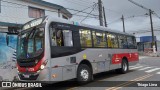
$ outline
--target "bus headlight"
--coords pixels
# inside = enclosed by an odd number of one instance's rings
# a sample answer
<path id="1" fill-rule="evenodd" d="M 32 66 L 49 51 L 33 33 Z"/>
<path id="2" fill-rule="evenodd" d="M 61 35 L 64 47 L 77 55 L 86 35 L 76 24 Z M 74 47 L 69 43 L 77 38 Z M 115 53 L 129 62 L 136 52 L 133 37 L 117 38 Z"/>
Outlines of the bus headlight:
<path id="1" fill-rule="evenodd" d="M 42 64 L 40 68 L 42 70 L 43 70 L 45 66 Z"/>

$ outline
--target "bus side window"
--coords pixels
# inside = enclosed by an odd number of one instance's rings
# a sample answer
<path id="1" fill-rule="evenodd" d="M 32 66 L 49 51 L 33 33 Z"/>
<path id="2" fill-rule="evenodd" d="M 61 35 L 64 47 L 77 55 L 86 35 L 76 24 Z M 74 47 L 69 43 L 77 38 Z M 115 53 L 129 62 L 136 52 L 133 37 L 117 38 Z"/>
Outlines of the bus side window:
<path id="1" fill-rule="evenodd" d="M 51 37 L 50 43 L 51 41 L 51 46 L 57 46 L 56 40 L 55 29 L 51 28 L 50 29 L 50 39 Z"/>
<path id="2" fill-rule="evenodd" d="M 124 36 L 120 35 L 118 36 L 119 48 L 125 49 L 129 48 L 128 47 L 126 40 L 126 37 Z"/>
<path id="3" fill-rule="evenodd" d="M 91 31 L 89 30 L 81 29 L 79 30 L 80 38 L 81 47 L 92 47 L 92 42 L 91 35 Z"/>
<path id="4" fill-rule="evenodd" d="M 63 37 L 64 41 L 63 39 L 64 43 L 63 41 L 64 45 L 65 46 L 73 46 L 73 44 L 72 31 L 70 30 L 63 30 Z"/>
<path id="5" fill-rule="evenodd" d="M 93 40 L 94 44 L 94 47 L 107 47 L 106 36 L 104 32 L 98 32 L 92 31 Z"/>
<path id="6" fill-rule="evenodd" d="M 51 42 L 52 46 L 73 46 L 72 33 L 72 31 L 70 30 L 62 30 L 56 29 L 52 29 L 51 34 L 51 40 L 52 44 Z"/>
<path id="7" fill-rule="evenodd" d="M 123 49 L 128 49 L 127 37 L 125 36 L 123 36 Z"/>
<path id="8" fill-rule="evenodd" d="M 107 39 L 108 47 L 111 48 L 118 48 L 118 43 L 116 34 L 107 33 Z"/>
<path id="9" fill-rule="evenodd" d="M 121 35 L 118 36 L 119 48 L 125 49 L 129 48 L 128 47 L 127 41 L 125 36 Z"/>
<path id="10" fill-rule="evenodd" d="M 134 49 L 136 45 L 135 38 L 133 37 L 129 37 L 131 36 L 127 37 L 128 48 L 133 49 Z"/>
<path id="11" fill-rule="evenodd" d="M 62 30 L 56 30 L 55 34 L 56 36 L 56 40 L 57 46 L 64 46 L 63 35 Z"/>
<path id="12" fill-rule="evenodd" d="M 123 37 L 119 35 L 118 38 L 119 48 L 123 48 Z"/>

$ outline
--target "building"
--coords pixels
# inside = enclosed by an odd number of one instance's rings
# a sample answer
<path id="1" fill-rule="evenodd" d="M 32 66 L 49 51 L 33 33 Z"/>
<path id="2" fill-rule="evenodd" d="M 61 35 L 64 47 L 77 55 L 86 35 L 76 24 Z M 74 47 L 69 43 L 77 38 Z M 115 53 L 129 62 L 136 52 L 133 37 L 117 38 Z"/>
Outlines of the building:
<path id="1" fill-rule="evenodd" d="M 10 32 L 12 33 L 17 32 L 17 28 L 18 30 L 21 26 L 23 24 L 35 18 L 44 17 L 42 16 L 51 15 L 57 17 L 58 17 L 66 19 L 70 19 L 72 16 L 72 14 L 62 6 L 57 5 L 55 4 L 40 0 L 0 0 L 0 32 Z"/>
<path id="2" fill-rule="evenodd" d="M 153 52 L 152 43 L 152 36 L 141 36 L 140 38 L 140 42 L 137 43 L 138 47 L 138 51 L 141 51 L 147 53 L 152 53 Z M 160 53 L 160 41 L 156 39 L 158 38 L 156 36 L 154 37 L 155 41 L 154 39 L 155 43 L 155 47 L 158 54 Z"/>

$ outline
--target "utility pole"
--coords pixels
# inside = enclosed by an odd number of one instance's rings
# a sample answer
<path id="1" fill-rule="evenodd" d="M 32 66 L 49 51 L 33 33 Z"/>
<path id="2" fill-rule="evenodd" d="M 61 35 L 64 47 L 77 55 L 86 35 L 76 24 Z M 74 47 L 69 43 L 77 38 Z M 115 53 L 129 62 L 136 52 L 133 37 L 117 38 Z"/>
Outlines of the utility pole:
<path id="1" fill-rule="evenodd" d="M 150 9 L 149 8 L 149 13 L 151 26 L 152 38 L 152 48 L 155 48 L 155 43 L 154 34 L 153 27 L 152 14 L 153 11 Z"/>
<path id="2" fill-rule="evenodd" d="M 124 20 L 124 16 L 122 14 L 122 18 L 120 19 L 122 19 L 123 27 L 123 32 L 125 32 L 125 27 Z"/>
<path id="3" fill-rule="evenodd" d="M 148 11 L 149 11 L 150 21 L 151 25 L 152 39 L 152 45 L 153 51 L 155 54 L 157 50 L 157 46 L 155 46 L 155 42 L 156 42 L 154 38 L 154 34 L 153 27 L 152 17 L 153 11 L 152 10 L 145 7 L 131 0 L 127 0 L 134 4 Z"/>
<path id="4" fill-rule="evenodd" d="M 107 21 L 106 20 L 105 9 L 103 5 L 103 11 L 104 19 L 105 27 L 107 27 Z"/>
<path id="5" fill-rule="evenodd" d="M 102 1 L 100 0 L 98 0 L 99 12 L 99 16 L 100 26 L 103 26 L 103 17 L 102 12 L 103 14 L 102 7 Z"/>

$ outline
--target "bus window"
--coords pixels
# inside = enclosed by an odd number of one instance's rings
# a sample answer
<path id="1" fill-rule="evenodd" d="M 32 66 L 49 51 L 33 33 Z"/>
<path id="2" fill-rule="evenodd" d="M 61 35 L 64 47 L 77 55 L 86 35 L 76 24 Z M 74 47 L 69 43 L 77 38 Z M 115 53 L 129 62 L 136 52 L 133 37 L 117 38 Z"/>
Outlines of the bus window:
<path id="1" fill-rule="evenodd" d="M 63 36 L 64 42 L 64 46 L 73 46 L 72 33 L 72 31 L 68 30 L 63 30 Z"/>
<path id="2" fill-rule="evenodd" d="M 29 39 L 28 42 L 28 53 L 33 53 L 34 52 L 34 48 L 33 39 Z"/>
<path id="3" fill-rule="evenodd" d="M 91 31 L 89 30 L 80 29 L 79 31 L 80 35 L 80 40 L 82 48 L 83 47 L 92 47 L 92 42 L 91 35 Z"/>
<path id="4" fill-rule="evenodd" d="M 127 36 L 129 37 L 127 37 L 128 48 L 133 49 L 135 48 L 135 41 L 134 37 Z"/>
<path id="5" fill-rule="evenodd" d="M 123 36 L 120 36 L 119 34 L 118 38 L 119 48 L 123 48 Z"/>
<path id="6" fill-rule="evenodd" d="M 55 29 L 57 30 L 53 29 L 51 31 L 51 42 L 52 46 L 73 46 L 72 33 L 72 31 L 70 30 L 61 30 Z"/>
<path id="7" fill-rule="evenodd" d="M 107 43 L 109 48 L 118 48 L 118 45 L 117 36 L 114 34 L 107 33 Z"/>
<path id="8" fill-rule="evenodd" d="M 126 37 L 121 35 L 118 36 L 119 48 L 125 48 L 123 49 L 128 48 L 127 41 L 126 42 Z"/>
<path id="9" fill-rule="evenodd" d="M 127 49 L 128 48 L 127 39 L 126 41 L 126 36 L 120 36 L 122 35 L 118 36 L 119 48 Z"/>
<path id="10" fill-rule="evenodd" d="M 92 31 L 92 32 L 93 37 L 94 47 L 107 47 L 106 38 L 105 33 Z"/>

